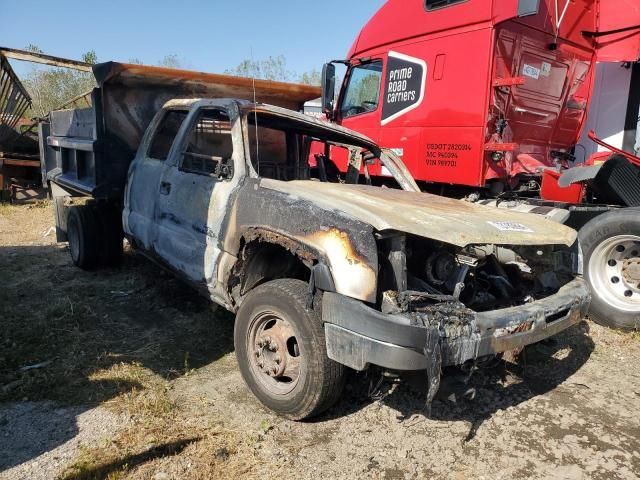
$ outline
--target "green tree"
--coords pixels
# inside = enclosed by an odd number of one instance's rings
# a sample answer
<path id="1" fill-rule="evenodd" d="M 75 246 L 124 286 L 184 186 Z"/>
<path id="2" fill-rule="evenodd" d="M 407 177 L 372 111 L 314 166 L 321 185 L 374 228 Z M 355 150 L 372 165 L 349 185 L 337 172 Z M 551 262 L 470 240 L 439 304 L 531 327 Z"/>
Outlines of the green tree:
<path id="1" fill-rule="evenodd" d="M 310 71 L 302 73 L 298 79 L 299 83 L 319 86 L 321 83 L 321 73 L 315 69 L 310 70 Z"/>
<path id="2" fill-rule="evenodd" d="M 56 109 L 73 98 L 88 92 L 96 86 L 92 73 L 65 68 L 33 67 L 23 80 L 23 84 L 32 98 L 32 108 L 25 114 L 30 117 L 44 117 L 51 111 Z M 92 50 L 82 55 L 82 60 L 87 63 L 93 64 L 97 63 L 97 54 Z M 36 45 L 30 44 L 26 49 L 33 52 L 43 53 Z"/>
<path id="3" fill-rule="evenodd" d="M 246 59 L 239 63 L 235 68 L 225 70 L 225 74 L 243 77 L 279 81 L 289 81 L 295 75 L 287 69 L 287 65 L 286 58 L 282 55 L 277 56 L 270 56 L 264 60 L 260 60 Z"/>
<path id="4" fill-rule="evenodd" d="M 234 68 L 225 70 L 225 74 L 249 78 L 277 81 L 285 81 L 296 82 L 313 85 L 320 85 L 320 80 L 321 74 L 315 69 L 305 72 L 300 75 L 288 69 L 286 58 L 282 55 L 270 56 L 266 59 L 262 60 L 246 59 L 241 62 Z"/>

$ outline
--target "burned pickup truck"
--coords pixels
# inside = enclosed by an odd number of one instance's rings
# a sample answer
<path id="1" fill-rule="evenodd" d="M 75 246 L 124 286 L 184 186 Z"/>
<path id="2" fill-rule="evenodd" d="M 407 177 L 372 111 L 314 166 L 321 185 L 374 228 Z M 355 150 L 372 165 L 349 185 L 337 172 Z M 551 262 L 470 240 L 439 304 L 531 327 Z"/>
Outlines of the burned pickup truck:
<path id="1" fill-rule="evenodd" d="M 574 231 L 539 215 L 516 213 L 421 193 L 400 159 L 360 134 L 278 107 L 235 99 L 173 99 L 161 104 L 146 125 L 134 113 L 148 114 L 157 100 L 127 90 L 143 80 L 126 66 L 118 66 L 116 78 L 97 65 L 93 110 L 52 112 L 46 164 L 55 202 L 58 240 L 68 240 L 73 263 L 85 269 L 116 263 L 122 252 L 124 235 L 132 247 L 175 273 L 213 301 L 236 313 L 235 338 L 236 357 L 244 380 L 259 400 L 277 413 L 293 419 L 313 417 L 331 406 L 341 394 L 346 368 L 362 370 L 372 365 L 398 370 L 426 370 L 430 381 L 429 398 L 437 391 L 441 367 L 472 362 L 542 340 L 580 321 L 591 299 L 581 275 L 581 258 Z M 126 158 L 117 156 L 136 134 L 140 133 L 136 154 Z M 336 168 L 333 158 L 340 154 L 350 159 L 346 175 Z M 384 181 L 374 186 L 370 170 L 385 171 Z M 165 75 L 151 68 L 144 75 Z M 136 130 L 121 127 L 131 121 Z M 127 174 L 117 174 L 125 163 Z"/>

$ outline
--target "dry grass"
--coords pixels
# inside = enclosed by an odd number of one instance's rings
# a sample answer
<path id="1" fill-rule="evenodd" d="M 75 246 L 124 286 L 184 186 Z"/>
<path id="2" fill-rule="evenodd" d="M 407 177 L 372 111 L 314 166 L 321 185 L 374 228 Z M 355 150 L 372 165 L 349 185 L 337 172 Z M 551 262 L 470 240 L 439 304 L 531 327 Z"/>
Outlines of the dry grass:
<path id="1" fill-rule="evenodd" d="M 151 470 L 170 469 L 179 478 L 222 478 L 233 472 L 247 469 L 240 460 L 234 468 L 234 453 L 245 444 L 245 433 L 227 431 L 201 417 L 191 405 L 178 404 L 172 394 L 172 381 L 226 356 L 232 349 L 232 316 L 222 311 L 213 312 L 210 303 L 144 259 L 127 251 L 122 268 L 85 273 L 72 265 L 66 247 L 56 245 L 52 234 L 44 235 L 53 223 L 53 212 L 50 204 L 42 203 L 28 206 L 0 205 L 0 269 L 2 281 L 0 292 L 0 401 L 45 400 L 87 406 L 104 405 L 128 416 L 131 425 L 115 437 L 95 448 L 82 450 L 76 461 L 61 476 L 66 479 L 119 478 L 149 478 Z"/>
<path id="2" fill-rule="evenodd" d="M 107 369 L 96 371 L 89 376 L 89 380 L 93 382 L 107 382 L 115 384 L 122 393 L 106 402 L 106 404 L 120 410 L 124 411 L 131 416 L 146 417 L 161 417 L 171 414 L 176 405 L 169 395 L 170 383 L 166 380 L 150 371 L 137 362 L 116 364 Z M 127 390 L 128 385 L 135 385 Z"/>

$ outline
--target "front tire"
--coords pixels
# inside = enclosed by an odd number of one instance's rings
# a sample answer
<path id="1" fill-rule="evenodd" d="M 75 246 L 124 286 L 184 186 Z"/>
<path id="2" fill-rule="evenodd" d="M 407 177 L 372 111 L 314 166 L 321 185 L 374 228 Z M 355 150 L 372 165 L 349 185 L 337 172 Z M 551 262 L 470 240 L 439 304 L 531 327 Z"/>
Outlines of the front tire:
<path id="1" fill-rule="evenodd" d="M 325 338 L 321 315 L 321 303 L 317 295 L 312 310 L 306 310 L 305 306 L 308 293 L 308 285 L 300 280 L 290 279 L 279 279 L 262 284 L 250 292 L 241 305 L 236 318 L 234 333 L 236 355 L 243 379 L 254 395 L 267 407 L 282 416 L 295 420 L 307 419 L 321 413 L 333 405 L 341 394 L 344 383 L 345 367 L 327 357 Z"/>
<path id="2" fill-rule="evenodd" d="M 592 301 L 589 313 L 590 318 L 601 325 L 624 330 L 640 330 L 640 208 L 623 208 L 597 216 L 582 227 L 579 233 L 584 259 L 584 273 L 592 292 Z"/>

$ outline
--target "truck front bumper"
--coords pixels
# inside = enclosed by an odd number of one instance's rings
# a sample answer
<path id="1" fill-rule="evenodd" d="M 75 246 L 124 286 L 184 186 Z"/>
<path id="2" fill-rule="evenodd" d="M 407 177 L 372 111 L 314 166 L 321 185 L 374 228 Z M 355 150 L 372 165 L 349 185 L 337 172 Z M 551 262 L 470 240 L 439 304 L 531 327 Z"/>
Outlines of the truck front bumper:
<path id="1" fill-rule="evenodd" d="M 408 314 L 384 314 L 357 300 L 335 293 L 326 292 L 323 297 L 322 312 L 325 328 L 326 344 L 329 358 L 357 370 L 363 370 L 370 364 L 397 370 L 423 370 L 429 367 L 428 358 L 425 354 L 425 348 L 433 334 L 438 335 L 443 365 L 459 365 L 469 360 L 520 348 L 552 336 L 577 323 L 586 315 L 590 301 L 590 294 L 583 278 L 577 278 L 564 286 L 554 295 L 516 307 L 476 313 L 472 333 L 453 337 L 442 333 L 438 326 L 426 326 L 418 323 Z"/>

